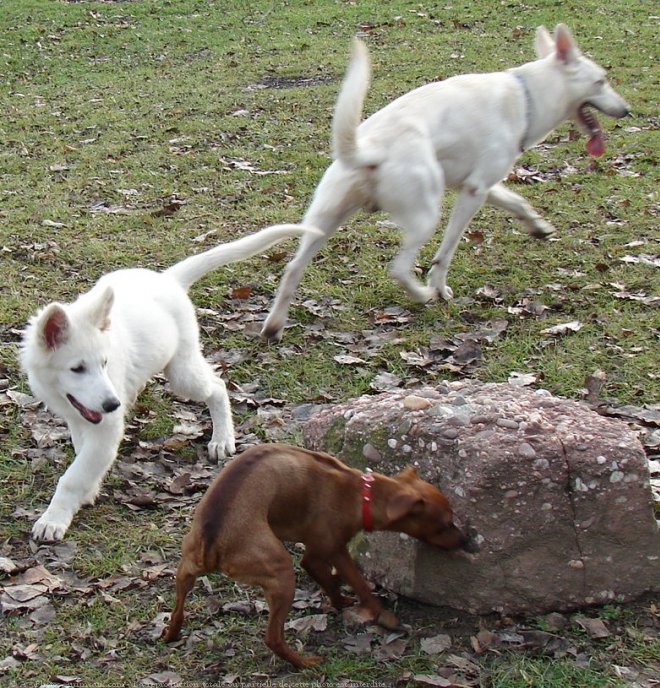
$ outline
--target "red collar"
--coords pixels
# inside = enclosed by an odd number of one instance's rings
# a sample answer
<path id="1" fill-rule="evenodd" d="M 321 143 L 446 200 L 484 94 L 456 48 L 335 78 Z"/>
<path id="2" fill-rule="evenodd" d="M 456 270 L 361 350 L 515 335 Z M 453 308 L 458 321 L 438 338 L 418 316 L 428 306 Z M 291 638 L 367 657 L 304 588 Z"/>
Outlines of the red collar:
<path id="1" fill-rule="evenodd" d="M 374 479 L 373 473 L 366 472 L 362 474 L 361 478 L 362 482 L 362 511 L 363 527 L 364 531 L 369 532 L 373 531 L 373 521 L 371 512 L 372 490 Z"/>

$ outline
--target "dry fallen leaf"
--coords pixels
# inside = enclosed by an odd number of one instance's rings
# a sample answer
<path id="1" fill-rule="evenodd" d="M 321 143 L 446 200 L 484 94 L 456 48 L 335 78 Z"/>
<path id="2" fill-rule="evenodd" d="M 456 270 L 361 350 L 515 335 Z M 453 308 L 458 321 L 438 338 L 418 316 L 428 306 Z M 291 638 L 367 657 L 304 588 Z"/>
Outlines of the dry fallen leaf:
<path id="1" fill-rule="evenodd" d="M 381 371 L 374 378 L 370 383 L 370 387 L 375 390 L 380 392 L 395 389 L 401 386 L 402 382 L 402 378 L 392 373 Z"/>
<path id="2" fill-rule="evenodd" d="M 636 264 L 640 264 L 639 263 L 656 267 L 660 267 L 660 256 L 655 255 L 643 254 L 637 255 L 627 255 L 621 258 L 621 262 Z"/>
<path id="3" fill-rule="evenodd" d="M 602 639 L 610 636 L 610 633 L 602 620 L 598 618 L 591 618 L 576 616 L 573 620 L 586 631 L 592 639 Z"/>
<path id="4" fill-rule="evenodd" d="M 596 370 L 585 378 L 586 400 L 592 402 L 599 399 L 602 388 L 606 381 L 607 376 L 604 370 L 598 369 Z"/>
<path id="5" fill-rule="evenodd" d="M 0 673 L 14 669 L 20 666 L 20 662 L 13 657 L 8 656 L 0 661 Z"/>
<path id="6" fill-rule="evenodd" d="M 501 640 L 497 634 L 482 628 L 477 634 L 470 639 L 472 647 L 477 654 L 481 654 L 493 646 L 498 644 Z"/>
<path id="7" fill-rule="evenodd" d="M 12 574 L 16 572 L 18 568 L 14 561 L 9 558 L 5 557 L 0 557 L 0 572 L 6 574 Z"/>
<path id="8" fill-rule="evenodd" d="M 408 351 L 399 351 L 400 357 L 409 365 L 421 367 L 426 367 L 432 363 L 432 359 L 426 354 L 422 352 Z"/>
<path id="9" fill-rule="evenodd" d="M 425 638 L 420 641 L 421 650 L 428 654 L 439 654 L 451 648 L 452 642 L 451 637 L 446 634 L 440 634 L 429 638 Z"/>
<path id="10" fill-rule="evenodd" d="M 154 673 L 141 680 L 141 685 L 150 686 L 180 686 L 183 682 L 183 677 L 178 673 L 170 671 L 164 671 L 166 672 Z"/>
<path id="11" fill-rule="evenodd" d="M 443 677 L 439 675 L 417 674 L 413 676 L 413 680 L 417 683 L 428 686 L 432 686 L 442 688 L 450 688 L 455 685 L 452 680 Z"/>
<path id="12" fill-rule="evenodd" d="M 248 285 L 243 287 L 238 287 L 231 290 L 230 294 L 232 299 L 244 300 L 248 299 L 252 295 L 253 287 Z"/>
<path id="13" fill-rule="evenodd" d="M 353 365 L 366 364 L 366 361 L 356 356 L 348 354 L 341 354 L 333 357 L 333 360 L 341 364 L 346 365 Z"/>
<path id="14" fill-rule="evenodd" d="M 372 642 L 375 638 L 374 634 L 370 633 L 360 633 L 356 635 L 347 637 L 344 641 L 344 648 L 349 651 L 355 654 L 364 654 L 371 653 L 371 646 Z"/>
<path id="15" fill-rule="evenodd" d="M 558 324 L 541 330 L 541 334 L 548 335 L 561 335 L 566 334 L 570 332 L 577 332 L 583 327 L 583 323 L 579 321 L 572 321 L 564 323 Z"/>
<path id="16" fill-rule="evenodd" d="M 540 375 L 539 373 L 525 373 L 516 371 L 512 371 L 509 375 L 508 379 L 508 383 L 515 386 L 528 386 L 533 384 L 539 379 Z"/>
<path id="17" fill-rule="evenodd" d="M 318 614 L 316 615 L 309 615 L 298 618 L 288 622 L 284 625 L 286 630 L 293 630 L 299 633 L 309 632 L 310 631 L 321 632 L 326 631 L 328 619 L 328 614 Z"/>
<path id="18" fill-rule="evenodd" d="M 408 639 L 398 637 L 390 641 L 385 640 L 378 645 L 373 652 L 373 657 L 379 662 L 383 662 L 400 659 L 406 650 L 408 645 Z"/>

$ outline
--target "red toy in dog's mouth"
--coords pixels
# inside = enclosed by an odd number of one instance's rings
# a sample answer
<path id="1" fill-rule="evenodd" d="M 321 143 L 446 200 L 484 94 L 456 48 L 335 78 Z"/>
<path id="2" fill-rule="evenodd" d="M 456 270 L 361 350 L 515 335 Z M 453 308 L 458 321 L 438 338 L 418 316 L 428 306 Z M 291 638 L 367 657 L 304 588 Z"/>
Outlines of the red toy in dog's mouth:
<path id="1" fill-rule="evenodd" d="M 605 138 L 603 132 L 597 119 L 593 112 L 589 108 L 591 104 L 585 103 L 578 110 L 578 115 L 579 123 L 589 132 L 590 137 L 586 145 L 586 148 L 589 154 L 595 157 L 603 156 L 605 149 Z"/>
<path id="2" fill-rule="evenodd" d="M 77 409 L 84 419 L 94 424 L 100 423 L 102 419 L 102 414 L 87 408 L 82 404 L 74 397 L 70 394 L 67 394 L 67 398 L 73 407 Z"/>

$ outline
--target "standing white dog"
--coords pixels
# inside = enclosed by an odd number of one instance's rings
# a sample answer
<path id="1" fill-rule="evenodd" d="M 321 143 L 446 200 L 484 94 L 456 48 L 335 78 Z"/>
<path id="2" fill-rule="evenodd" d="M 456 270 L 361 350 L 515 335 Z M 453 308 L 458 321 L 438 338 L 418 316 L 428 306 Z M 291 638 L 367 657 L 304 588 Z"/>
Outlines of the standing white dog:
<path id="1" fill-rule="evenodd" d="M 608 85 L 602 68 L 581 54 L 566 25 L 557 25 L 554 40 L 543 26 L 537 29 L 535 47 L 539 59 L 503 72 L 462 75 L 415 89 L 389 104 L 360 124 L 371 71 L 366 46 L 356 40 L 351 60 L 338 98 L 333 120 L 333 151 L 335 159 L 322 178 L 303 221 L 322 229 L 323 236 L 302 235 L 298 252 L 288 266 L 261 334 L 268 339 L 281 339 L 288 311 L 305 267 L 345 218 L 360 209 L 386 211 L 403 231 L 402 247 L 389 270 L 414 301 L 425 303 L 440 296 L 448 300 L 454 296 L 446 281 L 449 265 L 463 233 L 476 211 L 485 203 L 504 209 L 523 222 L 532 236 L 543 239 L 555 231 L 522 197 L 504 188 L 500 182 L 508 175 L 516 158 L 566 120 L 574 120 L 591 136 L 586 148 L 592 156 L 604 153 L 604 135 L 589 107 L 619 119 L 628 113 L 627 103 Z M 446 186 L 458 190 L 457 198 L 441 244 L 433 260 L 426 285 L 421 284 L 413 274 L 416 255 L 433 234 L 440 218 L 440 203 Z"/>
<path id="2" fill-rule="evenodd" d="M 50 505 L 33 526 L 33 538 L 41 540 L 61 540 L 80 506 L 94 503 L 104 477 L 115 459 L 124 431 L 124 416 L 141 389 L 152 376 L 163 371 L 169 380 L 173 393 L 207 403 L 214 428 L 208 450 L 214 460 L 235 451 L 234 431 L 229 400 L 224 382 L 214 372 L 201 353 L 195 309 L 187 294 L 189 287 L 208 272 L 224 265 L 245 259 L 286 238 L 318 230 L 300 225 L 277 225 L 186 259 L 161 273 L 144 269 L 125 269 L 104 275 L 92 289 L 70 304 L 50 303 L 33 317 L 25 332 L 20 359 L 33 391 L 49 408 L 67 421 L 76 455 L 74 461 L 60 479 Z"/>

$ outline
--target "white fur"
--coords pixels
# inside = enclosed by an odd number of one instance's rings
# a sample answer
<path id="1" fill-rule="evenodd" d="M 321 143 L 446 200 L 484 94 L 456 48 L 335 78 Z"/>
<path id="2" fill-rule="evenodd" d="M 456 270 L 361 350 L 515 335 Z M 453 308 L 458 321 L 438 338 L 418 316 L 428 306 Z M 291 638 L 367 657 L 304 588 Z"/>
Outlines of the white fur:
<path id="1" fill-rule="evenodd" d="M 214 372 L 201 353 L 195 309 L 187 294 L 189 286 L 206 273 L 223 265 L 245 259 L 288 237 L 319 232 L 313 228 L 289 224 L 273 226 L 251 235 L 188 258 L 160 273 L 144 269 L 127 269 L 106 274 L 88 291 L 71 304 L 50 303 L 32 318 L 25 332 L 21 354 L 21 362 L 33 391 L 50 409 L 67 420 L 76 456 L 73 462 L 59 480 L 49 507 L 34 525 L 32 533 L 36 540 L 59 540 L 63 537 L 80 506 L 94 503 L 103 478 L 115 459 L 124 431 L 124 417 L 142 388 L 153 375 L 164 371 L 175 394 L 208 404 L 214 428 L 208 450 L 214 460 L 236 451 L 229 399 L 224 382 Z"/>
<path id="2" fill-rule="evenodd" d="M 333 121 L 333 150 L 336 159 L 322 177 L 303 221 L 322 229 L 323 236 L 302 235 L 297 253 L 288 266 L 261 334 L 269 339 L 279 339 L 285 326 L 288 310 L 305 268 L 342 221 L 359 209 L 387 211 L 403 232 L 402 247 L 389 269 L 392 275 L 416 302 L 426 302 L 439 296 L 448 300 L 454 296 L 446 281 L 449 265 L 466 226 L 484 202 L 502 208 L 523 222 L 532 236 L 543 239 L 555 229 L 538 215 L 523 198 L 502 186 L 501 181 L 507 176 L 520 153 L 545 138 L 549 132 L 565 120 L 573 119 L 593 134 L 596 130 L 580 116 L 580 107 L 587 103 L 611 117 L 623 117 L 629 110 L 624 100 L 606 83 L 604 70 L 581 54 L 568 29 L 560 23 L 553 39 L 543 26 L 536 31 L 537 60 L 504 72 L 462 75 L 418 88 L 395 100 L 360 124 L 363 102 L 368 89 L 370 69 L 366 46 L 357 40 L 338 100 Z M 447 186 L 459 192 L 441 244 L 433 260 L 426 286 L 416 279 L 413 272 L 417 252 L 431 238 L 440 218 L 440 202 Z"/>

